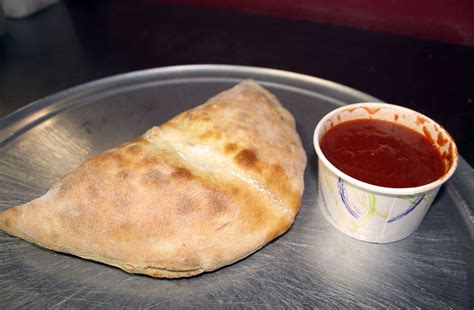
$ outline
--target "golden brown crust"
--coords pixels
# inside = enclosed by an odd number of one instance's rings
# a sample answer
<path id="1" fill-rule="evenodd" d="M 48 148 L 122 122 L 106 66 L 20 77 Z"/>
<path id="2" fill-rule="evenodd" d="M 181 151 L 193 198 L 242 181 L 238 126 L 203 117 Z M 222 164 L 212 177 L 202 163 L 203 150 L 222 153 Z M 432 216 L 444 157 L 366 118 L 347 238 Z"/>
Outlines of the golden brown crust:
<path id="1" fill-rule="evenodd" d="M 299 208 L 303 187 L 303 173 L 306 161 L 292 116 L 278 102 L 275 97 L 252 81 L 247 81 L 212 98 L 205 104 L 178 115 L 163 126 L 150 129 L 144 136 L 94 157 L 54 184 L 47 194 L 31 202 L 0 213 L 0 228 L 11 234 L 50 249 L 110 264 L 129 272 L 146 274 L 151 276 L 173 278 L 190 276 L 222 267 L 247 256 L 286 231 L 292 224 Z"/>

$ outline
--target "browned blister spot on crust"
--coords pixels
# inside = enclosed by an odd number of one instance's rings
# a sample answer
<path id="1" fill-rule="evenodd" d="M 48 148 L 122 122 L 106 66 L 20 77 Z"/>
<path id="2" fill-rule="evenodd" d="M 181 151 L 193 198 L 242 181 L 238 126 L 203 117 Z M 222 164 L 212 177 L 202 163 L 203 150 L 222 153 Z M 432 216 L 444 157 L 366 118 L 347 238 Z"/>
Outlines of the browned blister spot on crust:
<path id="1" fill-rule="evenodd" d="M 51 234 L 49 236 L 52 241 L 53 242 L 57 242 L 57 240 L 59 240 L 61 236 L 57 233 L 55 232 L 51 232 Z"/>
<path id="2" fill-rule="evenodd" d="M 180 123 L 180 119 L 177 117 L 176 117 L 171 120 L 160 126 L 161 131 L 162 130 L 171 129 L 177 129 L 179 127 Z"/>
<path id="3" fill-rule="evenodd" d="M 199 136 L 200 141 L 201 140 L 205 140 L 209 139 L 213 136 L 213 132 L 209 130 Z"/>
<path id="4" fill-rule="evenodd" d="M 64 211 L 60 213 L 61 221 L 65 223 L 70 230 L 74 231 L 75 234 L 82 235 L 84 231 L 88 231 L 89 230 L 93 231 L 97 228 L 96 225 L 96 219 L 100 217 L 98 217 L 97 210 L 103 206 L 99 206 L 99 208 L 86 208 L 86 204 L 79 202 L 75 202 L 68 206 Z M 88 220 L 93 219 L 95 220 Z"/>
<path id="5" fill-rule="evenodd" d="M 238 148 L 237 144 L 233 143 L 227 143 L 224 148 L 225 155 L 226 154 L 234 153 Z"/>
<path id="6" fill-rule="evenodd" d="M 66 196 L 74 186 L 72 180 L 71 182 L 71 177 L 67 176 L 61 180 L 61 184 L 59 187 L 57 194 L 59 199 Z"/>
<path id="7" fill-rule="evenodd" d="M 20 214 L 20 210 L 17 209 L 19 208 L 10 208 L 12 209 L 8 209 L 8 213 L 9 211 L 12 217 L 18 217 Z M 34 206 L 36 207 L 37 205 L 35 204 Z"/>
<path id="8" fill-rule="evenodd" d="M 238 187 L 232 186 L 231 187 L 231 194 L 234 195 L 238 195 L 240 193 L 240 189 Z"/>
<path id="9" fill-rule="evenodd" d="M 98 197 L 99 195 L 100 197 L 100 193 L 96 184 L 97 183 L 91 183 L 87 185 L 86 190 L 86 194 L 87 196 L 92 198 L 93 199 Z"/>
<path id="10" fill-rule="evenodd" d="M 150 168 L 157 165 L 161 162 L 160 158 L 159 158 L 155 156 L 146 156 L 137 162 L 137 164 L 139 167 Z"/>
<path id="11" fill-rule="evenodd" d="M 193 122 L 208 122 L 212 120 L 212 118 L 209 113 L 209 112 L 202 110 L 197 110 L 192 112 L 190 113 L 192 113 L 188 118 L 188 119 L 192 119 Z"/>
<path id="12" fill-rule="evenodd" d="M 282 188 L 281 189 L 281 184 L 288 184 L 288 178 L 283 168 L 278 164 L 271 164 L 268 169 L 264 170 L 264 176 L 269 187 L 273 188 L 280 192 L 284 193 L 286 189 Z"/>
<path id="13" fill-rule="evenodd" d="M 219 192 L 214 192 L 210 191 L 207 198 L 208 205 L 207 212 L 210 217 L 210 218 L 215 217 L 217 217 L 225 213 L 228 209 L 229 202 L 230 200 L 222 194 Z"/>
<path id="14" fill-rule="evenodd" d="M 159 186 L 167 182 L 167 176 L 166 176 L 157 169 L 153 169 L 149 171 L 143 176 L 142 183 L 147 186 L 151 185 L 154 186 Z"/>
<path id="15" fill-rule="evenodd" d="M 123 170 L 117 173 L 117 177 L 121 180 L 127 181 L 126 180 L 130 177 L 131 177 L 132 174 L 130 170 Z"/>
<path id="16" fill-rule="evenodd" d="M 266 179 L 268 183 L 270 188 L 272 188 L 275 192 L 279 193 L 284 200 L 292 209 L 294 211 L 298 210 L 300 203 L 300 197 L 299 193 L 294 190 L 287 185 L 290 184 L 289 178 L 282 166 L 276 164 L 272 165 L 268 175 L 266 175 Z"/>
<path id="17" fill-rule="evenodd" d="M 117 225 L 115 226 L 119 229 L 116 230 L 120 233 L 116 234 L 119 235 L 123 237 L 128 232 L 130 232 L 134 230 L 135 229 L 135 225 L 132 224 L 131 221 L 127 220 L 123 220 Z"/>
<path id="18" fill-rule="evenodd" d="M 137 155 L 144 151 L 143 146 L 139 144 L 132 144 L 126 148 L 126 153 L 132 155 Z"/>
<path id="19" fill-rule="evenodd" d="M 121 149 L 116 149 L 112 152 L 106 152 L 98 155 L 94 157 L 85 163 L 86 166 L 93 169 L 106 169 L 111 166 L 125 166 L 131 163 L 131 159 L 124 155 L 125 152 L 121 152 Z"/>
<path id="20" fill-rule="evenodd" d="M 151 143 L 143 136 L 141 136 L 135 139 L 135 141 L 136 143 L 143 144 L 145 145 Z"/>
<path id="21" fill-rule="evenodd" d="M 394 121 L 398 121 L 399 117 L 398 113 L 397 115 L 396 113 L 394 116 Z"/>
<path id="22" fill-rule="evenodd" d="M 86 161 L 84 165 L 87 166 L 92 166 L 95 168 L 99 169 L 108 165 L 110 162 L 109 157 L 110 159 L 110 153 L 112 152 L 105 152 L 99 154 L 87 161 Z"/>
<path id="23" fill-rule="evenodd" d="M 176 204 L 175 209 L 177 213 L 181 216 L 185 216 L 192 213 L 196 211 L 197 207 L 196 204 L 197 202 L 186 195 L 182 195 L 184 196 L 178 197 Z"/>
<path id="24" fill-rule="evenodd" d="M 271 168 L 274 174 L 279 177 L 284 176 L 286 177 L 286 175 L 284 175 L 284 170 L 282 166 L 278 164 L 275 164 L 271 165 Z"/>
<path id="25" fill-rule="evenodd" d="M 176 119 L 178 118 L 180 119 L 184 119 L 182 120 L 186 119 L 188 121 L 192 121 L 194 117 L 193 112 L 189 111 L 186 111 L 182 113 L 176 117 Z"/>
<path id="26" fill-rule="evenodd" d="M 268 100 L 268 98 L 263 94 L 259 92 L 256 92 L 252 90 L 244 90 L 242 93 L 242 95 L 246 97 L 248 100 L 253 101 L 259 102 L 263 103 L 264 101 L 266 103 Z"/>
<path id="27" fill-rule="evenodd" d="M 129 158 L 125 156 L 121 153 L 117 152 L 112 152 L 114 153 L 109 153 L 107 157 L 106 157 L 102 159 L 106 162 L 109 161 L 109 162 L 118 166 L 126 166 L 130 164 L 131 162 L 130 158 Z"/>
<path id="28" fill-rule="evenodd" d="M 257 164 L 258 160 L 257 154 L 253 151 L 249 149 L 243 149 L 234 157 L 235 161 L 241 166 L 243 166 L 249 168 L 253 167 Z"/>
<path id="29" fill-rule="evenodd" d="M 202 140 L 213 139 L 218 140 L 222 138 L 222 129 L 221 131 L 218 127 L 214 126 L 213 128 L 209 130 L 202 134 L 199 138 Z"/>
<path id="30" fill-rule="evenodd" d="M 195 178 L 195 176 L 187 169 L 183 167 L 176 167 L 172 174 L 171 175 L 173 178 L 190 180 L 191 179 Z"/>

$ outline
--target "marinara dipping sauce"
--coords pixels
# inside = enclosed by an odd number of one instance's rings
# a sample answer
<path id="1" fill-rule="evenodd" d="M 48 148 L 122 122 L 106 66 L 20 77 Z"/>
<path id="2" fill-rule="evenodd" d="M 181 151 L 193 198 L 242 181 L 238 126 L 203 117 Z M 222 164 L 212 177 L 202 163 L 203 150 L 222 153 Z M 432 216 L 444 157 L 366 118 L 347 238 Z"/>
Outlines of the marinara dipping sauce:
<path id="1" fill-rule="evenodd" d="M 423 135 L 405 126 L 388 121 L 372 119 L 354 119 L 336 125 L 329 129 L 322 137 L 320 144 L 321 149 L 325 156 L 333 165 L 346 174 L 361 181 L 371 184 L 385 187 L 398 188 L 416 187 L 430 183 L 438 179 L 445 174 L 446 170 L 442 155 L 435 145 Z"/>

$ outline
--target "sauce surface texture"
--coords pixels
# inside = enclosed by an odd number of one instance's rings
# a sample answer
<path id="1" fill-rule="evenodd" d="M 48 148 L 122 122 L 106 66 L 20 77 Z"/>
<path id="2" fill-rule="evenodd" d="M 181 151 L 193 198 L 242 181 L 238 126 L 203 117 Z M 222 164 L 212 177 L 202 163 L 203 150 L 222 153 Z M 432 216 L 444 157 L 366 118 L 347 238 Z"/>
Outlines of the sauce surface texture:
<path id="1" fill-rule="evenodd" d="M 365 119 L 357 119 L 341 123 L 329 129 L 323 136 L 320 142 L 320 146 L 327 159 L 337 168 L 348 175 L 364 182 L 380 186 L 396 188 L 414 187 L 424 185 L 434 181 L 441 177 L 445 172 L 445 166 L 439 150 L 423 135 L 407 127 L 388 121 Z"/>

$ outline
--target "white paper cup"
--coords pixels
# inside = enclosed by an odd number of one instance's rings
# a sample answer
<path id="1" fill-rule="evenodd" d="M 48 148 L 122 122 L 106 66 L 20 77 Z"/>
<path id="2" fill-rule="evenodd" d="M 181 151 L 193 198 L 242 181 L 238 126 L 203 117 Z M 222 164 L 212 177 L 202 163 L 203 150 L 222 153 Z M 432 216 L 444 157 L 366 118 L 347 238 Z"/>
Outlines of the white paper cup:
<path id="1" fill-rule="evenodd" d="M 448 180 L 455 171 L 458 160 L 458 153 L 455 143 L 447 131 L 431 119 L 415 111 L 399 106 L 381 103 L 362 103 L 344 106 L 329 113 L 321 119 L 315 130 L 313 139 L 316 152 L 319 158 L 318 163 L 318 202 L 322 212 L 328 221 L 340 231 L 353 238 L 369 242 L 380 243 L 386 243 L 400 240 L 408 236 L 418 228 L 442 184 Z M 392 188 L 372 185 L 354 178 L 344 173 L 330 163 L 321 150 L 319 143 L 324 133 L 333 126 L 352 119 L 376 119 L 394 122 L 408 127 L 432 139 L 435 144 L 443 155 L 447 173 L 435 181 L 425 185 L 407 188 Z"/>

